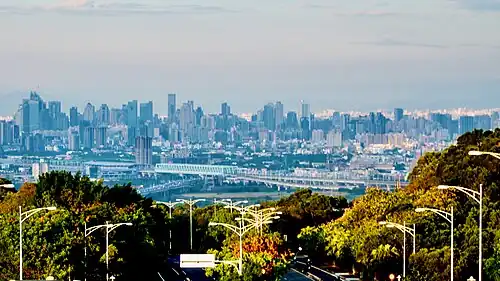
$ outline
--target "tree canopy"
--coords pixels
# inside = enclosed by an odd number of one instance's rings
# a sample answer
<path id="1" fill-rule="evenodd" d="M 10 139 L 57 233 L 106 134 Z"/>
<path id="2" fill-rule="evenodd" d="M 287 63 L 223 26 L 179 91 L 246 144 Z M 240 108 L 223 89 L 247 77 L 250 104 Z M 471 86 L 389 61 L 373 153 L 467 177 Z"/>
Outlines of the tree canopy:
<path id="1" fill-rule="evenodd" d="M 409 177 L 410 183 L 408 187 L 391 192 L 375 188 L 368 189 L 365 195 L 353 201 L 351 208 L 340 218 L 316 227 L 304 227 L 298 237 L 302 244 L 312 253 L 317 253 L 319 248 L 339 267 L 345 267 L 354 264 L 354 271 L 361 272 L 365 280 L 372 278 L 386 279 L 389 273 L 402 273 L 402 232 L 396 229 L 383 227 L 377 222 L 388 221 L 412 227 L 415 223 L 416 233 L 416 254 L 412 253 L 411 236 L 407 235 L 407 254 L 409 258 L 407 273 L 407 280 L 435 281 L 450 278 L 450 224 L 441 217 L 431 213 L 415 213 L 417 207 L 428 207 L 450 212 L 454 207 L 455 273 L 457 280 L 465 280 L 471 276 L 478 276 L 478 243 L 479 237 L 478 224 L 479 204 L 460 191 L 436 189 L 438 185 L 462 186 L 478 191 L 481 184 L 484 191 L 483 214 L 483 238 L 484 280 L 500 280 L 499 271 L 500 205 L 500 194 L 498 186 L 500 179 L 500 161 L 492 157 L 467 155 L 470 150 L 500 152 L 500 129 L 494 132 L 475 131 L 461 136 L 456 144 L 441 152 L 429 153 L 421 157 Z"/>

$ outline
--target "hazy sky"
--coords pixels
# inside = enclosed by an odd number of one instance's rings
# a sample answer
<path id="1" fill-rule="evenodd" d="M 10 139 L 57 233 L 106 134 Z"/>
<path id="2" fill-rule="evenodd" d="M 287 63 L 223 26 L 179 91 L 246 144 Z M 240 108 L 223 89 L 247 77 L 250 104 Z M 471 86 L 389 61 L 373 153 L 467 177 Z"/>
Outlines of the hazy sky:
<path id="1" fill-rule="evenodd" d="M 75 0 L 71 1 L 43 0 L 0 0 L 0 114 L 11 113 L 26 91 L 38 88 L 45 99 L 61 99 L 65 108 L 75 104 L 82 108 L 86 101 L 119 105 L 130 99 L 146 100 L 153 99 L 156 111 L 166 113 L 167 93 L 178 93 L 178 102 L 193 100 L 209 111 L 217 111 L 222 101 L 228 101 L 235 112 L 255 111 L 265 103 L 280 100 L 285 104 L 285 110 L 297 110 L 301 99 L 311 103 L 313 111 L 330 108 L 342 110 L 358 109 L 365 110 L 401 106 L 409 108 L 496 107 L 500 104 L 500 0 L 319 0 L 301 1 L 279 0 Z"/>

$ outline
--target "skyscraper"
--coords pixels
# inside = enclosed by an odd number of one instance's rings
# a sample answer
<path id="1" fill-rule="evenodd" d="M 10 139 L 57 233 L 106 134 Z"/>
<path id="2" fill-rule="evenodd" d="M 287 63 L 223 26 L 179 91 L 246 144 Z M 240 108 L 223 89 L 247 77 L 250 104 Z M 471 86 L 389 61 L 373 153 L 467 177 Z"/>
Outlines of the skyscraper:
<path id="1" fill-rule="evenodd" d="M 87 103 L 86 107 L 85 107 L 83 115 L 83 119 L 84 121 L 88 121 L 91 125 L 92 124 L 94 123 L 95 113 L 95 108 L 91 103 Z"/>
<path id="2" fill-rule="evenodd" d="M 221 104 L 221 115 L 224 117 L 226 117 L 230 115 L 231 114 L 231 110 L 230 107 L 227 102 L 225 102 Z"/>
<path id="3" fill-rule="evenodd" d="M 48 106 L 49 116 L 53 119 L 55 119 L 61 112 L 61 102 L 59 101 L 50 101 L 48 102 Z"/>
<path id="4" fill-rule="evenodd" d="M 36 130 L 40 129 L 40 111 L 39 102 L 35 100 L 30 100 L 28 101 L 29 109 L 29 132 L 32 132 Z"/>
<path id="5" fill-rule="evenodd" d="M 310 105 L 306 103 L 303 101 L 301 101 L 301 118 L 305 118 L 310 119 L 311 112 L 310 109 Z"/>
<path id="6" fill-rule="evenodd" d="M 276 127 L 275 114 L 275 109 L 273 104 L 271 103 L 266 105 L 265 104 L 263 111 L 263 117 L 264 127 L 269 130 L 273 130 L 274 131 Z"/>
<path id="7" fill-rule="evenodd" d="M 102 126 L 95 129 L 95 143 L 96 147 L 106 147 L 107 143 L 107 127 Z"/>
<path id="8" fill-rule="evenodd" d="M 395 108 L 394 111 L 394 118 L 395 122 L 399 122 L 403 119 L 404 115 L 404 110 L 401 108 Z"/>
<path id="9" fill-rule="evenodd" d="M 137 128 L 138 126 L 138 104 L 137 100 L 131 100 L 133 101 L 129 101 L 127 105 L 127 126 L 130 127 Z"/>
<path id="10" fill-rule="evenodd" d="M 78 111 L 77 107 L 71 107 L 70 110 L 70 125 L 71 127 L 76 126 L 78 126 L 79 122 L 78 117 Z"/>
<path id="11" fill-rule="evenodd" d="M 99 126 L 106 126 L 109 124 L 110 118 L 110 112 L 109 108 L 107 104 L 102 104 L 99 109 L 97 116 L 97 122 Z"/>
<path id="12" fill-rule="evenodd" d="M 73 151 L 78 151 L 80 147 L 80 141 L 78 132 L 74 131 L 70 131 L 68 135 L 68 150 Z"/>
<path id="13" fill-rule="evenodd" d="M 139 120 L 141 124 L 147 121 L 153 121 L 153 103 L 152 101 L 148 101 L 150 102 L 140 104 L 140 116 Z"/>
<path id="14" fill-rule="evenodd" d="M 86 149 L 90 149 L 94 147 L 94 135 L 95 131 L 94 127 L 86 127 L 84 128 L 83 141 L 83 147 Z"/>
<path id="15" fill-rule="evenodd" d="M 168 95 L 168 119 L 170 123 L 175 122 L 175 115 L 177 110 L 176 107 L 176 94 L 172 94 L 174 93 Z"/>
<path id="16" fill-rule="evenodd" d="M 299 127 L 298 116 L 297 118 L 297 113 L 293 111 L 287 113 L 286 124 L 287 129 L 291 129 L 293 130 L 298 128 Z"/>
<path id="17" fill-rule="evenodd" d="M 280 129 L 284 122 L 284 108 L 283 104 L 279 101 L 275 103 L 275 129 Z"/>
<path id="18" fill-rule="evenodd" d="M 152 138 L 150 137 L 140 136 L 136 138 L 135 152 L 136 154 L 136 164 L 143 165 L 152 165 Z"/>
<path id="19" fill-rule="evenodd" d="M 461 135 L 467 132 L 470 132 L 474 130 L 474 117 L 472 116 L 460 116 L 459 121 L 459 134 Z"/>

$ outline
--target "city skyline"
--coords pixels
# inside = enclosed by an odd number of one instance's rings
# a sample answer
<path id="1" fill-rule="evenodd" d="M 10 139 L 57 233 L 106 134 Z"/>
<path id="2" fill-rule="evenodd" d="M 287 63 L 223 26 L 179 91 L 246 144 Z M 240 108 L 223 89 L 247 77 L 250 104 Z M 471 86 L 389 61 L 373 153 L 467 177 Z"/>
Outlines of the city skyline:
<path id="1" fill-rule="evenodd" d="M 498 93 L 500 88 L 500 39 L 495 28 L 500 24 L 498 0 L 448 0 L 405 2 L 392 0 L 382 1 L 311 1 L 307 3 L 289 3 L 281 0 L 249 3 L 219 0 L 208 3 L 196 0 L 182 1 L 84 1 L 24 1 L 4 0 L 0 6 L 0 29 L 6 43 L 0 52 L 0 77 L 1 115 L 8 114 L 9 97 L 39 86 L 40 93 L 49 98 L 63 100 L 65 105 L 74 104 L 80 105 L 91 99 L 96 104 L 109 103 L 116 99 L 130 100 L 139 97 L 157 102 L 159 111 L 167 113 L 167 93 L 175 92 L 189 100 L 197 100 L 211 113 L 218 108 L 218 101 L 230 100 L 235 112 L 250 112 L 264 102 L 279 100 L 290 105 L 307 97 L 313 109 L 368 110 L 397 107 L 414 108 L 487 107 L 500 102 Z"/>

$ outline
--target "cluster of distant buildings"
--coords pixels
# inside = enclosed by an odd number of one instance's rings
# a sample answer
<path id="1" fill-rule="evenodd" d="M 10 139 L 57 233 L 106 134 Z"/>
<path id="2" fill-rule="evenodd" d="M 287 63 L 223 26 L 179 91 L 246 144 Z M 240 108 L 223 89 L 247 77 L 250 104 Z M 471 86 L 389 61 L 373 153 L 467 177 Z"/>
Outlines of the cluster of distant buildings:
<path id="1" fill-rule="evenodd" d="M 177 145 L 215 143 L 222 145 L 253 143 L 264 149 L 272 148 L 281 143 L 291 141 L 299 141 L 306 144 L 327 147 L 333 151 L 341 148 L 348 144 L 354 144 L 360 147 L 379 145 L 390 147 L 415 147 L 421 144 L 436 142 L 450 142 L 463 133 L 477 129 L 487 130 L 498 127 L 500 123 L 499 113 L 452 116 L 451 114 L 434 112 L 423 116 L 408 114 L 401 108 L 397 108 L 389 114 L 380 112 L 372 112 L 365 114 L 354 114 L 334 112 L 327 116 L 319 117 L 312 113 L 309 104 L 301 101 L 300 112 L 292 111 L 285 112 L 284 105 L 280 102 L 266 104 L 254 114 L 244 117 L 233 114 L 228 103 L 222 103 L 220 113 L 206 115 L 201 106 L 195 106 L 194 101 L 187 101 L 178 107 L 175 94 L 168 94 L 168 110 L 166 117 L 154 113 L 152 100 L 141 104 L 136 100 L 130 101 L 118 108 L 110 108 L 106 103 L 97 107 L 89 102 L 83 109 L 71 107 L 68 113 L 63 112 L 60 101 L 44 101 L 38 93 L 31 92 L 29 98 L 23 99 L 13 119 L 0 121 L 0 154 L 33 154 L 55 151 L 121 150 L 134 152 L 138 165 L 153 165 L 152 151 L 154 146 L 173 147 Z"/>

